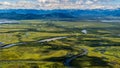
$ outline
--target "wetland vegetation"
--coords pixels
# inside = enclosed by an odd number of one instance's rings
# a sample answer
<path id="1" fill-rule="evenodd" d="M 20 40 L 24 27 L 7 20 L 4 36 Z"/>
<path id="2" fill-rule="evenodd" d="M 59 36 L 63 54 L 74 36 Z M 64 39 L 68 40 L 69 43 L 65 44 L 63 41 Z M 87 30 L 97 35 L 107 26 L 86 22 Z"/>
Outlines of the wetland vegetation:
<path id="1" fill-rule="evenodd" d="M 83 49 L 87 49 L 88 51 L 88 53 L 86 55 L 82 56 L 80 56 L 76 58 L 70 62 L 70 66 L 74 68 L 119 68 L 120 66 L 120 30 L 120 23 L 118 22 L 109 22 L 91 21 L 67 21 L 47 20 L 17 20 L 21 23 L 17 24 L 16 23 L 6 24 L 0 24 L 0 68 L 66 68 L 70 67 L 64 64 L 65 60 L 71 58 L 71 57 L 79 55 L 83 53 Z M 66 37 L 66 38 L 55 40 L 47 42 L 36 42 L 36 41 L 53 38 L 57 38 L 55 37 Z M 14 44 L 15 43 L 26 43 L 24 44 L 18 44 L 18 45 L 7 48 L 1 48 L 3 47 L 10 44 Z M 87 34 L 85 34 L 80 31 L 85 30 L 87 31 Z"/>

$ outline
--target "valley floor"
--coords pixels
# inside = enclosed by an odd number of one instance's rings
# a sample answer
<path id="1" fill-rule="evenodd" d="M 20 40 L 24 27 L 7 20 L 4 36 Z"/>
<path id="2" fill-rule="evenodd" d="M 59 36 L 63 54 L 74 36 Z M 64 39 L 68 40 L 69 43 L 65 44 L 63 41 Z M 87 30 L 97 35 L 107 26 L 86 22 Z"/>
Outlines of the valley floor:
<path id="1" fill-rule="evenodd" d="M 120 26 L 119 28 L 120 23 L 115 23 L 110 22 L 110 23 L 97 22 L 73 21 L 72 22 L 68 21 L 64 21 L 38 20 L 19 20 L 20 24 L 0 24 L 0 68 L 66 68 L 70 67 L 77 68 L 119 68 L 120 66 L 120 38 L 119 34 Z M 82 30 L 86 30 L 88 34 L 83 34 Z"/>

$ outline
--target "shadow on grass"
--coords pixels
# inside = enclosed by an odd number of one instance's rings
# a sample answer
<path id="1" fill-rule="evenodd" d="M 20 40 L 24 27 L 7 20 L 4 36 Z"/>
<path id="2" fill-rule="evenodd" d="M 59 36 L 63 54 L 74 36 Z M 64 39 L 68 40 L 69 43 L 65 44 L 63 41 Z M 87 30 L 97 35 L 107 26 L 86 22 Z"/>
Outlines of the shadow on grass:
<path id="1" fill-rule="evenodd" d="M 109 65 L 108 62 L 104 61 L 102 58 L 87 56 L 82 56 L 84 57 L 80 57 L 75 59 L 70 63 L 70 67 L 77 68 L 86 68 L 84 67 L 91 68 L 111 68 L 113 67 Z M 68 59 L 66 56 L 61 56 L 63 57 L 50 57 L 52 58 L 43 59 L 43 61 L 54 62 L 60 62 L 64 63 L 65 60 Z"/>
<path id="2" fill-rule="evenodd" d="M 115 42 L 110 40 L 104 39 L 98 39 L 96 40 L 81 40 L 83 44 L 85 44 L 89 46 L 93 47 L 106 46 L 119 46 L 120 44 L 120 42 Z M 107 44 L 104 44 L 105 43 Z"/>
<path id="3" fill-rule="evenodd" d="M 92 68 L 111 68 L 113 67 L 109 65 L 107 61 L 105 61 L 101 58 L 90 56 L 82 56 L 84 57 L 80 57 L 75 60 L 72 61 L 71 66 L 75 67 L 76 68 L 85 68 L 83 67 Z"/>
<path id="4" fill-rule="evenodd" d="M 62 57 L 54 57 L 43 59 L 43 61 L 56 62 L 65 62 L 63 61 L 67 58 L 64 56 L 60 56 Z"/>

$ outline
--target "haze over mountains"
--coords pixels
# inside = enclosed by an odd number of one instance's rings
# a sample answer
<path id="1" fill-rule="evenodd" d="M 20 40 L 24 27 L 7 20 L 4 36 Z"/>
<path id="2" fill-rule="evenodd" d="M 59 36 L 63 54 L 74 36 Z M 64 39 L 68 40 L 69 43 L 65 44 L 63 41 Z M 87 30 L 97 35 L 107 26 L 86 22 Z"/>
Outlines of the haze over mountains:
<path id="1" fill-rule="evenodd" d="M 108 9 L 104 10 L 100 9 L 86 10 L 72 9 L 74 10 L 70 9 L 62 10 L 55 9 L 57 10 L 43 10 L 27 9 L 4 9 L 2 10 L 1 8 L 0 13 L 0 19 L 13 19 L 17 20 L 26 19 L 63 19 L 68 18 L 79 19 L 84 20 L 82 19 L 87 20 L 92 20 L 107 19 L 120 19 L 120 9 L 113 9 L 115 10 L 111 9 Z"/>

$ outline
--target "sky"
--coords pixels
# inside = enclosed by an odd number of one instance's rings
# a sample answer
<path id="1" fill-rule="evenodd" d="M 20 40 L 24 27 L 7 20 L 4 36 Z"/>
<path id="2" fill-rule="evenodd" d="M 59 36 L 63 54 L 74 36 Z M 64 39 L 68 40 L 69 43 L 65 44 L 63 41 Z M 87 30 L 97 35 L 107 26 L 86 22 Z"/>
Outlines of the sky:
<path id="1" fill-rule="evenodd" d="M 0 9 L 115 9 L 120 8 L 120 0 L 0 0 Z"/>

